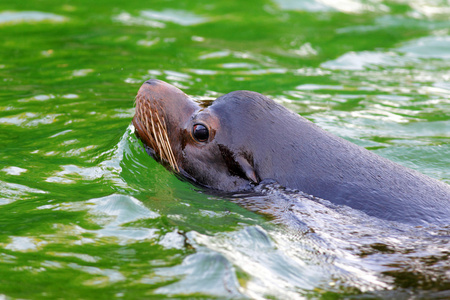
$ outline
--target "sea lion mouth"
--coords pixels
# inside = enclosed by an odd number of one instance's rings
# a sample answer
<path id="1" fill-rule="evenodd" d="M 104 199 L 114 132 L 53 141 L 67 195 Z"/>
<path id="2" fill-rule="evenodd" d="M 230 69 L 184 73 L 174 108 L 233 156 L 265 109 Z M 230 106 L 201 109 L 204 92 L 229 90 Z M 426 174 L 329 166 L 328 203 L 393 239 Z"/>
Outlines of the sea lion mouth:
<path id="1" fill-rule="evenodd" d="M 166 124 L 164 109 L 154 101 L 143 91 L 139 91 L 135 101 L 135 115 L 132 121 L 138 136 L 146 147 L 147 152 L 157 160 L 170 166 L 174 171 L 178 172 L 180 171 L 178 165 L 168 134 L 167 122 Z"/>

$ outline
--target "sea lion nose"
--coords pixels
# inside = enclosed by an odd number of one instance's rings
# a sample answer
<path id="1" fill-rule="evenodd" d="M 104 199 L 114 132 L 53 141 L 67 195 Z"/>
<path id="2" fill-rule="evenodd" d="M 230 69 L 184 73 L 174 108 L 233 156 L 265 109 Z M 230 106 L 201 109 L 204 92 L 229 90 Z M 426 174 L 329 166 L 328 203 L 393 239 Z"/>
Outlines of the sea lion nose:
<path id="1" fill-rule="evenodd" d="M 146 84 L 155 85 L 160 83 L 163 81 L 156 79 L 150 79 L 145 82 Z"/>

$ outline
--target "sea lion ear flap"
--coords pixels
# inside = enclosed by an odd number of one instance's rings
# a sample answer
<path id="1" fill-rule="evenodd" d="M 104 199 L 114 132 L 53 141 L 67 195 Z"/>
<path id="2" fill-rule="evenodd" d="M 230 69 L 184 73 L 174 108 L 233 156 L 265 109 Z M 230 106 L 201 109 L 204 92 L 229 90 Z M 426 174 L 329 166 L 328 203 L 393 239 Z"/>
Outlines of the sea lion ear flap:
<path id="1" fill-rule="evenodd" d="M 240 155 L 236 157 L 236 161 L 239 165 L 249 181 L 250 181 L 253 183 L 258 184 L 259 182 L 254 169 L 250 164 L 247 159 Z"/>

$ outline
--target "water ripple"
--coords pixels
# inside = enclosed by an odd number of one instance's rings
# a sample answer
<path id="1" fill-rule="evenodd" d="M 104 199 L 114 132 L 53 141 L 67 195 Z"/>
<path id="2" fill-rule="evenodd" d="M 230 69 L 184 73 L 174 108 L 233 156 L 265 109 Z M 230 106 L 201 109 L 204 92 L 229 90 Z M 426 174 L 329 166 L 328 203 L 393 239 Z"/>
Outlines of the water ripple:
<path id="1" fill-rule="evenodd" d="M 9 11 L 0 12 L 0 24 L 13 24 L 27 22 L 40 22 L 44 21 L 59 22 L 63 22 L 67 20 L 67 18 L 63 16 L 58 15 L 51 13 L 36 11 L 19 11 L 15 12 Z"/>

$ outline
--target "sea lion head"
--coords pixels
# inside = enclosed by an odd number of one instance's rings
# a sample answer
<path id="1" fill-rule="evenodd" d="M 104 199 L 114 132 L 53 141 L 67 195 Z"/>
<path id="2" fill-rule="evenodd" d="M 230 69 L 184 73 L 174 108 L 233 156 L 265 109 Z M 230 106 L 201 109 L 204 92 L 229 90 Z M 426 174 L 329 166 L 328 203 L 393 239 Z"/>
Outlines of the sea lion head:
<path id="1" fill-rule="evenodd" d="M 240 127 L 244 124 L 234 124 L 233 120 L 237 120 L 233 115 L 238 112 L 233 112 L 234 107 L 227 104 L 219 98 L 210 107 L 202 107 L 177 88 L 161 80 L 152 79 L 145 82 L 140 88 L 136 97 L 135 115 L 133 121 L 137 136 L 143 143 L 148 153 L 168 168 L 201 186 L 226 191 L 235 191 L 247 188 L 253 183 L 257 183 L 259 179 L 254 169 L 252 155 L 245 147 L 246 135 L 236 138 L 236 126 Z"/>

